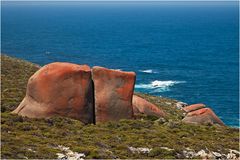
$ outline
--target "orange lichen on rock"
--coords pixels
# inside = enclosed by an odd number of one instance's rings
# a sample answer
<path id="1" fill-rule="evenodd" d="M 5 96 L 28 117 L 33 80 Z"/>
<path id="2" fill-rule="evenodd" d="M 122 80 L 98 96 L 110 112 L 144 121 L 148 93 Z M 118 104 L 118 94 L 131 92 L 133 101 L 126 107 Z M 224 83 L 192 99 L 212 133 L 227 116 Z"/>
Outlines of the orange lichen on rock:
<path id="1" fill-rule="evenodd" d="M 213 111 L 209 108 L 203 108 L 201 109 L 187 113 L 187 114 L 183 120 L 182 121 L 186 123 L 201 124 L 215 124 L 224 125 L 224 124 Z"/>
<path id="2" fill-rule="evenodd" d="M 117 121 L 121 119 L 129 119 L 133 118 L 132 98 L 134 90 L 134 87 L 136 76 L 134 72 L 126 72 L 108 69 L 106 68 L 95 66 L 92 70 L 92 76 L 94 84 L 95 105 L 95 109 L 96 123 L 100 122 L 113 121 Z"/>
<path id="3" fill-rule="evenodd" d="M 164 117 L 165 115 L 165 114 L 160 108 L 144 99 L 138 96 L 134 95 L 133 96 L 133 110 L 135 115 L 140 113 L 153 116 L 160 117 Z"/>
<path id="4" fill-rule="evenodd" d="M 205 108 L 205 104 L 200 103 L 198 104 L 193 104 L 185 107 L 182 109 L 186 112 L 189 112 L 203 108 Z"/>
<path id="5" fill-rule="evenodd" d="M 96 66 L 91 69 L 86 65 L 80 65 L 69 63 L 56 62 L 44 66 L 37 71 L 28 81 L 26 95 L 18 107 L 12 112 L 15 113 L 32 118 L 47 118 L 58 115 L 79 120 L 86 124 L 111 121 L 117 121 L 121 119 L 129 119 L 134 118 L 135 115 L 142 114 L 159 117 L 165 117 L 165 113 L 159 107 L 138 96 L 133 95 L 136 76 L 135 72 L 125 72 Z M 187 113 L 185 117 L 182 121 L 187 123 L 204 124 L 214 124 L 225 125 L 215 114 L 210 108 L 204 108 L 205 104 L 195 104 L 182 108 Z"/>
<path id="6" fill-rule="evenodd" d="M 85 123 L 93 123 L 93 86 L 91 78 L 91 70 L 89 66 L 85 65 L 81 65 L 66 63 L 55 62 L 50 64 L 46 65 L 37 71 L 29 80 L 27 85 L 27 89 L 26 96 L 18 107 L 12 112 L 24 116 L 35 118 L 39 118 L 50 117 L 54 115 L 59 115 L 72 118 L 77 119 Z"/>

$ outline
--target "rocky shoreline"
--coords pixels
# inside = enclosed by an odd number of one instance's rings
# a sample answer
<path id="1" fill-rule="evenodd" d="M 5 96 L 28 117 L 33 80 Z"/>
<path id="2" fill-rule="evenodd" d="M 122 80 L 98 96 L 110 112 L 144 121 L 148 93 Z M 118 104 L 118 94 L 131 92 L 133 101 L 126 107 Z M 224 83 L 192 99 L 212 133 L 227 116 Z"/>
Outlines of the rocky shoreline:
<path id="1" fill-rule="evenodd" d="M 214 113 L 203 104 L 189 105 L 176 100 L 139 93 L 135 93 L 133 97 L 133 107 L 134 119 L 120 119 L 116 121 L 108 121 L 94 125 L 90 124 L 84 124 L 80 121 L 63 116 L 59 117 L 55 115 L 47 119 L 41 118 L 32 118 L 22 117 L 12 113 L 24 98 L 26 93 L 28 80 L 40 67 L 31 63 L 4 55 L 2 55 L 2 70 L 1 75 L 2 79 L 1 83 L 2 89 L 1 124 L 2 134 L 1 141 L 2 145 L 1 150 L 1 158 L 6 159 L 10 158 L 51 159 L 61 158 L 88 159 L 124 158 L 159 159 L 182 159 L 186 158 L 209 159 L 239 159 L 239 129 L 233 128 L 226 126 L 220 126 L 221 122 L 216 118 Z M 193 122 L 197 119 L 199 123 L 204 119 L 204 124 Z M 166 116 L 161 116 L 163 111 Z M 161 110 L 156 111 L 155 107 Z M 186 120 L 192 123 L 184 122 Z M 216 123 L 220 125 L 212 125 Z"/>
<path id="2" fill-rule="evenodd" d="M 57 115 L 71 118 L 79 120 L 85 124 L 94 123 L 93 124 L 110 121 L 118 121 L 122 119 L 132 119 L 136 118 L 138 114 L 143 114 L 149 116 L 154 116 L 158 118 L 164 118 L 166 114 L 161 107 L 149 102 L 142 97 L 133 94 L 136 77 L 136 73 L 109 69 L 102 67 L 96 66 L 91 69 L 89 66 L 63 62 L 55 62 L 46 65 L 40 68 L 29 78 L 27 86 L 26 95 L 20 104 L 12 113 L 31 118 L 48 118 Z M 183 103 L 178 103 L 177 108 L 184 111 L 184 117 L 182 120 L 184 123 L 220 125 L 225 125 L 212 110 L 203 104 L 195 104 L 187 106 Z"/>

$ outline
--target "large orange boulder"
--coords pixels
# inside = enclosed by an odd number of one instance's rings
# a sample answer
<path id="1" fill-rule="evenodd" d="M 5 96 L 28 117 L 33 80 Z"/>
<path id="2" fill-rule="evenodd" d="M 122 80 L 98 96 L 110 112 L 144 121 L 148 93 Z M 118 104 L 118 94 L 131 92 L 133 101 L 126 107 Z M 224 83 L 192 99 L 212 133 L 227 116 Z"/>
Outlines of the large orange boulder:
<path id="1" fill-rule="evenodd" d="M 132 98 L 134 89 L 134 87 L 136 76 L 134 72 L 125 72 L 117 70 L 112 70 L 101 67 L 95 66 L 92 70 L 92 76 L 94 84 L 95 105 L 95 109 L 96 123 L 100 122 L 113 121 L 117 121 L 121 119 L 128 119 L 133 118 Z"/>
<path id="2" fill-rule="evenodd" d="M 193 104 L 185 107 L 182 109 L 186 112 L 189 112 L 197 110 L 203 108 L 205 108 L 205 105 L 201 103 L 199 104 Z"/>
<path id="3" fill-rule="evenodd" d="M 140 113 L 153 116 L 160 117 L 164 117 L 165 115 L 165 114 L 160 108 L 144 99 L 136 95 L 133 95 L 133 99 L 132 104 L 133 102 L 133 107 L 134 115 L 136 115 Z"/>
<path id="4" fill-rule="evenodd" d="M 32 118 L 43 118 L 50 117 L 54 115 L 59 115 L 79 120 L 85 123 L 92 123 L 94 119 L 93 106 L 93 86 L 91 78 L 91 70 L 89 66 L 85 65 L 80 65 L 68 63 L 63 63 L 57 62 L 46 65 L 39 70 L 29 79 L 27 87 L 27 92 L 25 97 L 19 106 L 12 112 L 24 116 Z"/>
<path id="5" fill-rule="evenodd" d="M 201 109 L 187 113 L 187 114 L 183 120 L 182 121 L 186 123 L 201 124 L 215 124 L 224 125 L 224 124 L 213 111 L 209 108 L 203 108 Z"/>

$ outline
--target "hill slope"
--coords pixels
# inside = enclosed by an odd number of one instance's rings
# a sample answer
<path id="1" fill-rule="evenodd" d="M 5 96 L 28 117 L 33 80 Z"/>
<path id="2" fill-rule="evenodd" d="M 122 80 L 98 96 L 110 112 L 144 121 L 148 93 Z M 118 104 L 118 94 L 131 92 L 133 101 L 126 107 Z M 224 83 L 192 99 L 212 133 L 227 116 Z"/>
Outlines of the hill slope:
<path id="1" fill-rule="evenodd" d="M 175 105 L 177 101 L 166 98 L 157 97 L 139 93 L 137 94 L 160 107 L 168 114 L 165 120 L 161 119 L 158 120 L 154 117 L 142 116 L 135 120 L 122 120 L 119 122 L 110 122 L 94 125 L 84 125 L 79 121 L 61 117 L 54 117 L 50 119 L 33 119 L 25 118 L 9 113 L 18 106 L 25 94 L 28 78 L 40 67 L 31 63 L 21 60 L 2 55 L 1 60 L 1 116 L 1 158 L 27 158 L 36 159 L 43 158 L 45 159 L 62 157 L 66 155 L 70 157 L 76 156 L 81 157 L 83 152 L 86 158 L 192 158 L 199 158 L 202 154 L 195 154 L 199 151 L 203 151 L 210 156 L 217 152 L 221 154 L 221 157 L 227 156 L 230 150 L 239 150 L 239 130 L 228 127 L 206 126 L 183 124 L 181 120 L 183 116 L 181 110 L 176 109 Z M 63 147 L 70 147 L 68 149 Z"/>

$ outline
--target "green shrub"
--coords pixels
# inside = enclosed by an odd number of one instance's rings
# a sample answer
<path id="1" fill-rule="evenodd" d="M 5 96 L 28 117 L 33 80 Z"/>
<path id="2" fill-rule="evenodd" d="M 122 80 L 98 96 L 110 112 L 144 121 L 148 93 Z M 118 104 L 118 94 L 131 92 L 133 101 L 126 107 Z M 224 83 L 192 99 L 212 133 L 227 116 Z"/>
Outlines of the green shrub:
<path id="1" fill-rule="evenodd" d="M 212 151 L 217 151 L 226 154 L 231 149 L 239 150 L 239 129 L 227 127 L 192 125 L 181 123 L 182 115 L 182 111 L 175 108 L 174 104 L 176 100 L 143 94 L 137 93 L 140 96 L 159 106 L 167 114 L 165 118 L 167 122 L 161 123 L 156 123 L 156 118 L 143 115 L 134 120 L 121 120 L 118 122 L 112 122 L 102 123 L 95 125 L 91 124 L 85 125 L 79 121 L 63 117 L 53 117 L 49 119 L 33 119 L 19 116 L 9 112 L 17 107 L 25 95 L 26 90 L 26 86 L 28 79 L 39 67 L 28 62 L 2 55 L 1 90 L 2 88 L 1 111 L 1 159 L 19 159 L 23 158 L 36 159 L 57 159 L 56 153 L 62 153 L 62 151 L 56 149 L 59 144 L 69 148 L 73 151 L 85 154 L 89 159 L 98 158 L 111 158 L 146 159 L 151 158 L 172 159 L 181 157 L 180 153 L 188 147 L 197 151 L 207 148 Z M 134 154 L 127 148 L 131 146 L 134 147 L 144 147 L 153 148 L 149 154 Z M 159 147 L 160 145 L 166 147 L 174 149 L 172 152 Z"/>

